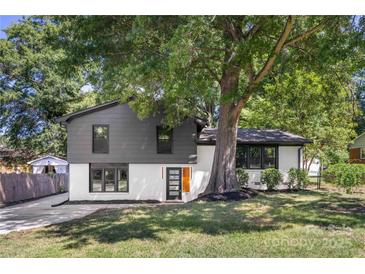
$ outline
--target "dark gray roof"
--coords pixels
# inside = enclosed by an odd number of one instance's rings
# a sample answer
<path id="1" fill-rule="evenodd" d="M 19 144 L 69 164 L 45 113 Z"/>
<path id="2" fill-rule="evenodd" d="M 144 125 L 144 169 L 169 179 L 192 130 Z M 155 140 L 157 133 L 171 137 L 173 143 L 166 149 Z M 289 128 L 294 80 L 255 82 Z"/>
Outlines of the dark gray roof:
<path id="1" fill-rule="evenodd" d="M 282 131 L 277 129 L 266 129 L 244 128 L 238 128 L 237 135 L 237 144 L 264 144 L 301 145 L 312 143 L 311 141 L 300 136 L 287 132 Z M 217 128 L 204 128 L 198 138 L 197 143 L 200 144 L 215 144 L 217 131 Z"/>
<path id="2" fill-rule="evenodd" d="M 56 122 L 60 123 L 64 123 L 68 122 L 74 118 L 81 116 L 97 111 L 111 107 L 119 104 L 119 101 L 118 100 L 114 100 L 106 103 L 101 104 L 91 107 L 78 111 L 64 115 L 64 116 L 56 118 Z"/>
<path id="3" fill-rule="evenodd" d="M 68 122 L 77 117 L 78 117 L 101 110 L 120 104 L 120 100 L 116 100 L 112 101 L 97 105 L 87 108 L 71 113 L 65 115 L 60 117 L 58 117 L 55 119 L 57 123 L 62 123 L 64 124 Z M 200 128 L 200 129 L 207 125 L 207 121 L 203 119 L 196 117 L 194 118 L 193 118 L 196 123 Z M 132 96 L 129 100 L 133 100 Z"/>

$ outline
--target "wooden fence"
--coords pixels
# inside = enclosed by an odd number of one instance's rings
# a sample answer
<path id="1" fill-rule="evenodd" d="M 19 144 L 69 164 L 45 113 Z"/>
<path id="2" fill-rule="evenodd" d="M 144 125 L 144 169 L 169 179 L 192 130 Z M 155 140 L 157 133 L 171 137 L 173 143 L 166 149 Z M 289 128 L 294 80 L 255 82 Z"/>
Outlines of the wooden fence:
<path id="1" fill-rule="evenodd" d="M 18 174 L 13 173 L 9 174 L 0 174 L 0 203 L 6 204 L 24 200 L 42 197 L 54 194 L 63 192 L 68 191 L 68 174 L 54 174 L 50 175 L 44 174 L 36 174 L 24 173 Z"/>

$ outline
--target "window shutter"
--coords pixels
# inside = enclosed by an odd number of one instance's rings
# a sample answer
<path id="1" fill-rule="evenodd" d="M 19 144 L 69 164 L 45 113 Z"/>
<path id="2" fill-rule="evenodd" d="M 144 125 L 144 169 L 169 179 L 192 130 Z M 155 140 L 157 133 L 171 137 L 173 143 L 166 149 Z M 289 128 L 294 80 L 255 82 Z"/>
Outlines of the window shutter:
<path id="1" fill-rule="evenodd" d="M 183 187 L 183 192 L 190 192 L 190 168 L 188 167 L 183 167 L 182 181 Z"/>

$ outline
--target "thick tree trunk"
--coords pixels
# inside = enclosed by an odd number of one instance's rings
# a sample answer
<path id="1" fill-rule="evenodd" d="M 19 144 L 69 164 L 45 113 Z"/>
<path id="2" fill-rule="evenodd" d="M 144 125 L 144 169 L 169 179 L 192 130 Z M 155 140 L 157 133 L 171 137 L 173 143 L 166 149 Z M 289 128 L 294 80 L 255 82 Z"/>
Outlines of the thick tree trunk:
<path id="1" fill-rule="evenodd" d="M 240 93 L 238 90 L 241 65 L 237 57 L 237 53 L 234 46 L 246 39 L 242 36 L 242 31 L 239 24 L 235 24 L 232 21 L 223 19 L 223 29 L 227 42 L 225 46 L 225 54 L 222 77 L 220 81 L 222 99 L 219 117 L 215 151 L 210 180 L 204 194 L 215 192 L 228 192 L 237 189 L 235 165 L 237 132 L 237 126 L 240 113 L 244 105 L 257 85 L 262 81 L 269 72 L 274 64 L 277 57 L 284 47 L 294 23 L 293 18 L 289 16 L 285 26 L 272 52 L 262 68 L 255 75 L 252 63 L 247 68 L 248 83 L 246 93 L 243 97 L 236 99 Z M 295 43 L 315 31 L 317 27 L 287 42 L 289 44 Z"/>
<path id="2" fill-rule="evenodd" d="M 228 102 L 224 103 L 225 100 L 223 98 L 220 108 L 215 151 L 210 180 L 204 194 L 215 192 L 222 193 L 231 191 L 237 189 L 235 166 L 237 130 L 238 119 L 243 105 L 242 101 L 238 102 Z M 230 69 L 227 69 L 222 78 L 221 85 L 221 94 L 226 97 L 231 92 L 237 92 L 240 70 L 235 67 Z"/>

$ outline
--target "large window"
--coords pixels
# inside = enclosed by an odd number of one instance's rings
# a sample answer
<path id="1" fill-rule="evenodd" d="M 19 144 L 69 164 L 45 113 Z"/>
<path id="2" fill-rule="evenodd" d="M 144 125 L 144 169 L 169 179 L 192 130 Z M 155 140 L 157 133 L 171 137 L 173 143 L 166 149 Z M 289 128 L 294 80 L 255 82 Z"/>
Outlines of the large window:
<path id="1" fill-rule="evenodd" d="M 128 173 L 128 165 L 124 164 L 90 164 L 90 192 L 129 192 Z"/>
<path id="2" fill-rule="evenodd" d="M 162 154 L 170 154 L 172 153 L 173 133 L 172 129 L 168 129 L 166 128 L 161 126 L 157 126 L 157 153 Z"/>
<path id="3" fill-rule="evenodd" d="M 260 169 L 273 168 L 277 168 L 277 157 L 278 152 L 277 150 L 277 146 L 267 146 L 251 145 L 253 146 L 247 145 L 238 145 L 236 152 L 236 168 Z"/>
<path id="4" fill-rule="evenodd" d="M 259 146 L 253 146 L 249 147 L 249 168 L 252 169 L 260 169 L 261 167 L 261 156 L 262 158 L 261 147 Z"/>
<path id="5" fill-rule="evenodd" d="M 236 151 L 236 167 L 243 168 L 248 168 L 248 146 L 237 146 Z"/>
<path id="6" fill-rule="evenodd" d="M 93 148 L 92 146 L 93 153 L 109 153 L 109 126 L 107 125 L 93 125 Z"/>

